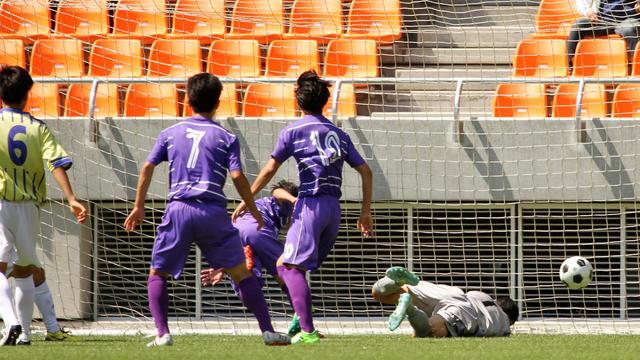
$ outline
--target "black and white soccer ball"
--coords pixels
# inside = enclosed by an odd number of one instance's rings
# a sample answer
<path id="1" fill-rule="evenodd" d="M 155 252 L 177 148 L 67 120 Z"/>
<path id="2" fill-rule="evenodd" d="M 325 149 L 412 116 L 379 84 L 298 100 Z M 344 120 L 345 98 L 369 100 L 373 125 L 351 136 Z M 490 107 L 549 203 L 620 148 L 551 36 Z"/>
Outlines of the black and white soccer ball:
<path id="1" fill-rule="evenodd" d="M 592 280 L 593 268 L 590 262 L 582 256 L 574 256 L 567 259 L 562 263 L 559 274 L 562 282 L 570 289 L 580 289 L 589 285 Z"/>

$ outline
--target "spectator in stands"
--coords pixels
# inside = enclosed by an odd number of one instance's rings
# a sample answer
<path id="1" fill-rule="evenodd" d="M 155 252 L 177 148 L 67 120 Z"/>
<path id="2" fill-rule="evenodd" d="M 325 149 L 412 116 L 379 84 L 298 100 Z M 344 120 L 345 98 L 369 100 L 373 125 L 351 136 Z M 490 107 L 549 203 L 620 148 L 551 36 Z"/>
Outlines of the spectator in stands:
<path id="1" fill-rule="evenodd" d="M 576 21 L 572 27 L 568 37 L 567 49 L 568 55 L 568 63 L 570 70 L 573 65 L 573 58 L 575 54 L 578 42 L 582 39 L 587 38 L 617 34 L 621 36 L 626 40 L 628 59 L 630 62 L 640 34 L 640 2 L 637 0 L 576 0 L 576 5 L 577 11 L 585 17 Z"/>

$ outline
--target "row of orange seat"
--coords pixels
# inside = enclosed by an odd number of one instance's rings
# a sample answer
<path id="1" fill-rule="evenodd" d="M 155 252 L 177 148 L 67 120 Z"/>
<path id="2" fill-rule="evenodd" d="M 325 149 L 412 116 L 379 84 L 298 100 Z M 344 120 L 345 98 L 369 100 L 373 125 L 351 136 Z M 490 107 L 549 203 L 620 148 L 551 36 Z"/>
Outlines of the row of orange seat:
<path id="1" fill-rule="evenodd" d="M 176 40 L 158 39 L 152 44 L 148 60 L 148 67 L 144 72 L 144 59 L 140 41 L 125 39 L 118 40 L 98 39 L 91 47 L 87 71 L 84 70 L 84 60 L 83 43 L 79 40 L 58 40 L 47 39 L 35 41 L 30 58 L 30 73 L 34 76 L 68 78 L 86 75 L 117 78 L 146 76 L 159 77 L 187 77 L 205 70 L 218 76 L 233 77 L 257 77 L 263 75 L 260 47 L 256 40 L 216 40 L 209 46 L 205 69 L 202 64 L 202 51 L 197 40 Z M 376 44 L 374 40 L 333 40 L 328 45 L 325 53 L 322 74 L 328 77 L 376 77 L 378 73 L 378 58 Z M 320 73 L 320 59 L 318 45 L 315 40 L 275 40 L 269 46 L 266 61 L 264 76 L 290 77 L 294 78 L 307 69 L 315 69 Z M 19 40 L 0 40 L 0 63 L 15 65 L 26 67 L 24 47 Z"/>
<path id="2" fill-rule="evenodd" d="M 235 0 L 228 31 L 225 10 L 225 0 L 177 0 L 174 10 L 170 12 L 164 0 L 119 0 L 113 13 L 113 26 L 111 30 L 109 19 L 110 14 L 109 0 L 60 0 L 57 4 L 53 32 L 50 28 L 50 10 L 45 0 L 3 0 L 0 4 L 0 38 L 17 38 L 29 43 L 39 39 L 54 36 L 72 37 L 90 42 L 103 37 L 137 39 L 147 45 L 157 38 L 196 39 L 205 44 L 210 44 L 213 40 L 223 38 L 256 40 L 264 44 L 280 38 L 311 39 L 324 43 L 337 38 L 360 39 L 370 39 L 383 43 L 390 43 L 400 38 L 402 25 L 399 0 L 352 0 L 347 20 L 346 32 L 343 28 L 341 0 L 295 0 L 290 17 L 286 19 L 282 0 Z"/>
<path id="3" fill-rule="evenodd" d="M 625 40 L 608 38 L 590 38 L 581 40 L 577 46 L 573 69 L 571 75 L 582 77 L 618 77 L 630 75 Z M 559 39 L 541 39 L 533 38 L 522 40 L 518 45 L 513 62 L 514 76 L 531 77 L 565 77 L 569 75 L 566 45 L 566 41 Z M 631 76 L 640 76 L 640 44 L 636 48 L 631 64 L 632 64 Z"/>
<path id="4" fill-rule="evenodd" d="M 192 116 L 191 109 L 181 101 L 180 90 L 175 84 L 142 83 L 131 84 L 121 89 L 115 84 L 98 84 L 95 100 L 94 116 L 99 118 L 124 116 L 129 117 L 143 117 Z M 283 84 L 254 83 L 247 86 L 243 93 L 243 101 L 240 100 L 241 87 L 231 84 L 225 84 L 216 115 L 221 118 L 241 115 L 247 117 L 298 117 L 293 85 Z M 36 83 L 30 94 L 25 110 L 40 118 L 65 116 L 74 117 L 85 117 L 89 115 L 90 84 L 72 84 L 68 87 L 64 101 L 61 100 L 60 84 Z M 337 116 L 342 117 L 352 117 L 357 115 L 354 86 L 347 84 L 341 85 Z M 324 110 L 325 117 L 333 116 L 331 99 Z M 122 105 L 120 90 L 126 91 Z"/>
<path id="5" fill-rule="evenodd" d="M 607 88 L 604 84 L 587 83 L 584 88 L 581 104 L 581 117 L 586 118 L 604 118 L 609 116 L 618 118 L 640 117 L 640 84 L 620 84 L 615 87 L 612 101 L 608 101 Z M 548 106 L 547 86 L 543 84 L 521 83 L 499 84 L 493 102 L 493 115 L 497 117 L 510 117 L 543 118 L 548 116 L 547 110 Z M 551 117 L 575 117 L 578 91 L 578 84 L 559 84 L 555 91 L 551 108 Z M 609 114 L 608 104 L 612 104 L 611 114 Z"/>

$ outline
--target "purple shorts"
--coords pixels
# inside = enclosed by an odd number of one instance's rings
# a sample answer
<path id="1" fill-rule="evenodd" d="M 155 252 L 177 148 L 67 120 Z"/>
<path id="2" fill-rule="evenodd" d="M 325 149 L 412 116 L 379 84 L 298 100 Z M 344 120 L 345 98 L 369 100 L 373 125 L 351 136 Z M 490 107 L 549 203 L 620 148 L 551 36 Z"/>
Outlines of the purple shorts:
<path id="1" fill-rule="evenodd" d="M 192 202 L 172 201 L 167 206 L 161 223 L 157 229 L 157 234 L 153 249 L 151 267 L 159 271 L 169 272 L 176 280 L 181 274 L 190 251 L 191 244 L 195 242 L 212 268 L 231 268 L 245 262 L 245 257 L 237 229 L 233 227 L 230 217 L 225 208 L 215 205 Z"/>
<path id="2" fill-rule="evenodd" d="M 340 200 L 334 196 L 301 197 L 296 203 L 292 216 L 292 224 L 287 234 L 284 252 L 284 263 L 301 266 L 309 270 L 314 270 L 320 267 L 335 244 L 339 229 L 341 215 Z"/>

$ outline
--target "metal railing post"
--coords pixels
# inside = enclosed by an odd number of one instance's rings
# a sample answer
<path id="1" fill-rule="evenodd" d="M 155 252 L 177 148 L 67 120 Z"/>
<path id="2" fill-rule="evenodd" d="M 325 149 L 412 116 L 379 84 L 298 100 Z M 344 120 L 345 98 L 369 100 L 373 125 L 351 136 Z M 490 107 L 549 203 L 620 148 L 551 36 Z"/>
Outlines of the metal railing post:
<path id="1" fill-rule="evenodd" d="M 88 123 L 89 141 L 94 143 L 98 141 L 98 128 L 97 123 L 95 120 L 95 105 L 97 89 L 100 79 L 93 79 L 89 97 L 89 104 Z"/>
<path id="2" fill-rule="evenodd" d="M 342 79 L 339 79 L 335 81 L 335 89 L 332 98 L 332 120 L 334 124 L 337 124 L 338 114 L 339 98 L 341 89 Z"/>
<path id="3" fill-rule="evenodd" d="M 459 78 L 456 82 L 456 89 L 454 99 L 454 111 L 453 118 L 454 116 L 455 136 L 455 140 L 458 144 L 462 144 L 463 137 L 464 133 L 464 125 L 460 119 L 461 95 L 463 84 L 463 80 Z"/>
<path id="4" fill-rule="evenodd" d="M 577 142 L 581 143 L 586 141 L 586 135 L 584 129 L 584 125 L 582 119 L 581 113 L 582 109 L 582 102 L 585 85 L 585 79 L 580 79 L 577 93 L 576 102 L 576 112 L 575 116 L 577 136 Z"/>

